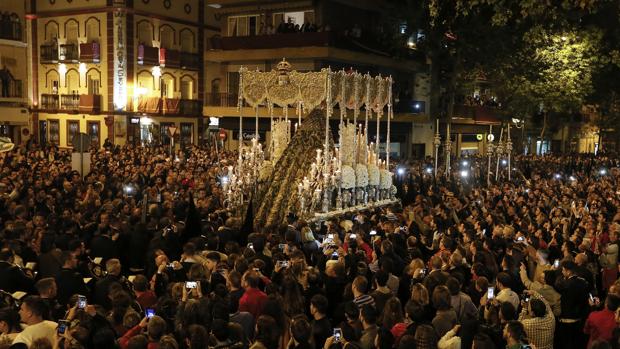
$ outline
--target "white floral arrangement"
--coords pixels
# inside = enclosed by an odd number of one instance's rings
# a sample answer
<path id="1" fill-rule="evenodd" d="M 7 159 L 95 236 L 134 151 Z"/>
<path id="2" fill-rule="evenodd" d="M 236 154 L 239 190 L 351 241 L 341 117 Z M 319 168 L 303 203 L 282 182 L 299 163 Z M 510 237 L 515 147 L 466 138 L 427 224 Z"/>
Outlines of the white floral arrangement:
<path id="1" fill-rule="evenodd" d="M 355 124 L 343 122 L 340 129 L 340 150 L 342 158 L 342 164 L 351 166 L 353 164 L 354 156 L 354 152 L 355 148 L 354 145 L 356 133 L 356 129 Z"/>
<path id="2" fill-rule="evenodd" d="M 342 168 L 342 188 L 345 189 L 351 189 L 355 187 L 356 183 L 356 179 L 355 172 L 352 167 L 347 165 L 343 165 Z"/>
<path id="3" fill-rule="evenodd" d="M 387 170 L 383 169 L 380 172 L 381 183 L 380 184 L 380 189 L 390 189 L 392 185 L 392 173 Z"/>
<path id="4" fill-rule="evenodd" d="M 279 158 L 282 154 L 288 145 L 288 141 L 289 123 L 283 120 L 281 121 L 274 121 L 272 128 L 273 147 L 272 152 L 272 159 L 275 163 Z"/>
<path id="5" fill-rule="evenodd" d="M 367 166 L 369 182 L 368 180 L 368 185 L 376 186 L 380 185 L 381 175 L 380 176 L 380 171 L 377 165 L 373 163 L 372 163 Z"/>
<path id="6" fill-rule="evenodd" d="M 366 166 L 362 164 L 357 164 L 355 173 L 356 177 L 356 181 L 357 187 L 366 187 L 368 184 L 369 178 L 368 171 Z"/>

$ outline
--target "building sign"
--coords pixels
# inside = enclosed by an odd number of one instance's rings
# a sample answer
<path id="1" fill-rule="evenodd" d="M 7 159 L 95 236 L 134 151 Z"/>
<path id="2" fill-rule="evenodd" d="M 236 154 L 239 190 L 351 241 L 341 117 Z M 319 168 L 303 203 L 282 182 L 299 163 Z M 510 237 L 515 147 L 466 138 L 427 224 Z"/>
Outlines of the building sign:
<path id="1" fill-rule="evenodd" d="M 119 6 L 114 12 L 113 27 L 114 25 L 114 80 L 114 106 L 116 110 L 121 110 L 125 108 L 127 100 L 126 79 L 126 70 L 127 66 L 126 57 L 126 40 L 125 36 L 126 14 Z"/>
<path id="2" fill-rule="evenodd" d="M 242 136 L 244 141 L 249 141 L 256 136 L 254 130 L 248 131 L 250 130 L 243 130 Z M 266 132 L 262 131 L 259 130 L 258 139 L 260 141 L 264 141 L 266 138 Z M 239 138 L 239 134 L 238 130 L 233 130 L 233 135 L 232 139 L 238 140 Z"/>

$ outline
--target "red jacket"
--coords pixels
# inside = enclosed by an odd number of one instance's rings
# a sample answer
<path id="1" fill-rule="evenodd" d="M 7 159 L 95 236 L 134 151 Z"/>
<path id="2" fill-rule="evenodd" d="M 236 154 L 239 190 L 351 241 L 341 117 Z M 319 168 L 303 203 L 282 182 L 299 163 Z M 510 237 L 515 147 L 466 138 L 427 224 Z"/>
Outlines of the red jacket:
<path id="1" fill-rule="evenodd" d="M 126 349 L 129 341 L 132 337 L 137 335 L 141 333 L 142 329 L 138 324 L 124 334 L 119 340 L 119 342 L 121 349 Z M 157 342 L 151 342 L 149 341 L 147 348 L 148 349 L 158 349 L 159 347 L 159 343 Z"/>
<path id="2" fill-rule="evenodd" d="M 614 312 L 607 309 L 602 309 L 604 310 L 592 312 L 589 316 L 584 327 L 584 332 L 590 335 L 589 341 L 587 347 L 589 348 L 594 340 L 602 340 L 609 341 L 612 339 L 613 331 L 616 326 L 616 324 L 614 316 Z"/>
<path id="3" fill-rule="evenodd" d="M 267 299 L 267 295 L 263 292 L 255 288 L 247 288 L 242 296 L 239 301 L 239 311 L 245 311 L 251 313 L 254 317 L 255 320 L 260 316 L 263 310 L 265 303 Z"/>

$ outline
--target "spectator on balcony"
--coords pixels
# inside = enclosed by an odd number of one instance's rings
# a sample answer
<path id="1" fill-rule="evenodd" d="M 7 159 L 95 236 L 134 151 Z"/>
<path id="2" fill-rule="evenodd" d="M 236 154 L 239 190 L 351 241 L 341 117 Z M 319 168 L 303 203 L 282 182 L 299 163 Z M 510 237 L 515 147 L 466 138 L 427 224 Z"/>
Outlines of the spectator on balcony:
<path id="1" fill-rule="evenodd" d="M 1 92 L 1 96 L 4 97 L 10 97 L 9 88 L 11 79 L 11 75 L 8 69 L 7 70 L 4 66 L 0 65 L 0 76 Z"/>

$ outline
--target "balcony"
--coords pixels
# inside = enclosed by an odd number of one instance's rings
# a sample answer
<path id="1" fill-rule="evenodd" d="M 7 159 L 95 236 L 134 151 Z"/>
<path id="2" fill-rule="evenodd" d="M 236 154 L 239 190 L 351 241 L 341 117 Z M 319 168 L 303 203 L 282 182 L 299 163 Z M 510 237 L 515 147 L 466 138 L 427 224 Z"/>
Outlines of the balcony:
<path id="1" fill-rule="evenodd" d="M 271 49 L 287 47 L 327 46 L 334 43 L 329 32 L 307 32 L 305 33 L 294 33 L 267 35 L 253 36 L 227 37 L 212 37 L 210 43 L 211 49 L 220 50 L 259 49 Z"/>
<path id="2" fill-rule="evenodd" d="M 179 114 L 181 115 L 192 116 L 201 116 L 202 114 L 202 105 L 200 101 L 198 100 L 193 100 L 181 99 L 180 101 L 179 110 Z"/>
<path id="3" fill-rule="evenodd" d="M 458 117 L 466 119 L 470 119 L 478 123 L 496 123 L 500 122 L 502 110 L 498 108 L 489 106 L 475 105 L 454 105 L 454 117 Z"/>
<path id="4" fill-rule="evenodd" d="M 201 58 L 198 54 L 182 52 L 181 55 L 180 64 L 182 69 L 189 70 L 199 70 L 202 62 L 201 63 Z"/>
<path id="5" fill-rule="evenodd" d="M 75 112 L 79 111 L 80 103 L 80 95 L 76 94 L 64 95 L 64 94 L 59 96 L 61 101 L 60 106 L 60 110 L 67 111 Z"/>
<path id="6" fill-rule="evenodd" d="M 15 80 L 10 72 L 10 71 L 3 69 L 0 72 L 0 76 L 2 76 L 2 79 L 0 79 L 0 98 L 5 99 L 19 99 L 23 98 L 23 82 L 20 80 Z"/>
<path id="7" fill-rule="evenodd" d="M 41 63 L 47 64 L 52 63 L 58 63 L 59 59 L 59 55 L 58 46 L 55 44 L 45 44 L 40 46 L 40 50 L 41 54 L 40 59 Z"/>
<path id="8" fill-rule="evenodd" d="M 208 93 L 207 97 L 206 106 L 222 107 L 237 107 L 238 103 L 238 93 Z"/>
<path id="9" fill-rule="evenodd" d="M 60 62 L 71 63 L 76 63 L 79 61 L 78 46 L 75 44 L 62 44 L 61 46 L 60 44 L 59 56 L 59 60 Z"/>
<path id="10" fill-rule="evenodd" d="M 101 111 L 101 99 L 102 101 L 101 95 L 83 95 L 85 94 L 79 96 L 79 112 L 82 113 L 91 113 L 89 114 L 98 113 Z"/>
<path id="11" fill-rule="evenodd" d="M 165 115 L 198 116 L 202 115 L 202 104 L 197 100 L 151 97 L 140 97 L 135 111 L 142 113 Z"/>
<path id="12" fill-rule="evenodd" d="M 137 63 L 140 65 L 148 65 L 157 66 L 160 64 L 159 59 L 159 49 L 156 47 L 147 46 L 142 44 L 138 46 Z"/>
<path id="13" fill-rule="evenodd" d="M 161 47 L 159 57 L 159 65 L 170 68 L 180 68 L 180 53 L 179 51 L 162 48 Z"/>
<path id="14" fill-rule="evenodd" d="M 21 24 L 18 18 L 18 21 L 13 21 L 9 16 L 8 18 L 3 16 L 4 18 L 0 20 L 0 39 L 16 41 L 22 41 L 22 28 Z"/>
<path id="15" fill-rule="evenodd" d="M 100 48 L 99 43 L 93 42 L 91 43 L 84 43 L 80 44 L 80 61 L 83 62 L 100 63 Z"/>
<path id="16" fill-rule="evenodd" d="M 59 101 L 60 96 L 56 94 L 42 94 L 41 97 L 41 104 L 40 102 L 41 109 L 48 110 L 54 110 L 54 111 L 59 109 Z"/>

